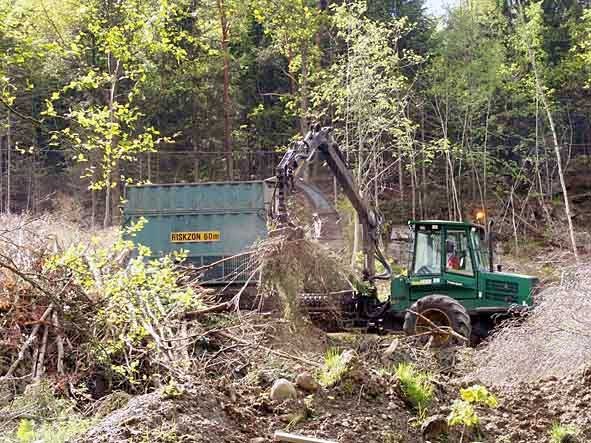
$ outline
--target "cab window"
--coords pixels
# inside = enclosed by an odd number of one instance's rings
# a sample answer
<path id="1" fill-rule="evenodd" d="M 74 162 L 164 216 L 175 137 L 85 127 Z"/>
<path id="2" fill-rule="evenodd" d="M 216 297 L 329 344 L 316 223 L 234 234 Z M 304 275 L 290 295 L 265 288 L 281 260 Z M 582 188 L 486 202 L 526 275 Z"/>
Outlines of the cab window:
<path id="1" fill-rule="evenodd" d="M 472 236 L 476 261 L 477 268 L 481 271 L 488 271 L 488 260 L 489 262 L 488 253 L 488 249 L 484 240 L 484 232 L 473 228 L 472 232 Z"/>
<path id="2" fill-rule="evenodd" d="M 413 275 L 424 275 L 441 274 L 441 235 L 440 231 L 418 231 L 415 238 L 415 256 L 413 270 Z"/>
<path id="3" fill-rule="evenodd" d="M 456 273 L 471 276 L 475 275 L 469 247 L 469 238 L 465 230 L 458 230 L 456 231 L 448 230 L 446 234 L 445 248 L 446 252 L 446 272 Z"/>

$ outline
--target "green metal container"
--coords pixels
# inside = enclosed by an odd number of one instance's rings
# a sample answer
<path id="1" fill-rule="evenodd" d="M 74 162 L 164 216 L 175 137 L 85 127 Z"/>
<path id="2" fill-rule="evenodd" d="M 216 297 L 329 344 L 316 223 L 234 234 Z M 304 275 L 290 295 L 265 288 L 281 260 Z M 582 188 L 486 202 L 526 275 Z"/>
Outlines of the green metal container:
<path id="1" fill-rule="evenodd" d="M 184 250 L 188 252 L 187 260 L 196 266 L 201 267 L 241 253 L 249 249 L 256 241 L 267 237 L 267 216 L 269 209 L 271 195 L 264 181 L 249 181 L 245 182 L 215 182 L 191 184 L 175 184 L 128 186 L 126 190 L 126 203 L 124 209 L 124 223 L 129 224 L 143 217 L 149 221 L 133 240 L 137 243 L 151 248 L 153 257 L 159 257 L 177 250 Z M 251 260 L 248 255 L 227 260 L 208 270 L 205 275 L 204 282 L 215 283 L 243 282 L 251 275 Z"/>

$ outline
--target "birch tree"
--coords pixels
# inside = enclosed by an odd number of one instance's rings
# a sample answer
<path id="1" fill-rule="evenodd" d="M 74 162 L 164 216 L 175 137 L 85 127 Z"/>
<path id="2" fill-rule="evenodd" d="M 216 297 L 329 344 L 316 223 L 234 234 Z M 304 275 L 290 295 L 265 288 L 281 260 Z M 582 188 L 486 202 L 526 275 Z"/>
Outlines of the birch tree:
<path id="1" fill-rule="evenodd" d="M 544 53 L 541 35 L 543 29 L 542 2 L 535 2 L 525 6 L 518 0 L 517 2 L 518 8 L 517 41 L 527 60 L 533 76 L 534 98 L 539 101 L 546 115 L 552 138 L 553 145 L 565 209 L 565 213 L 572 250 L 576 261 L 578 261 L 578 253 L 568 192 L 564 175 L 561 147 L 553 112 L 553 105 L 551 101 L 551 92 L 545 82 L 543 68 Z"/>
<path id="2" fill-rule="evenodd" d="M 121 171 L 121 162 L 134 160 L 139 153 L 153 151 L 158 141 L 158 131 L 151 127 L 142 127 L 139 123 L 142 115 L 136 103 L 142 94 L 142 88 L 153 65 L 151 58 L 159 54 L 171 54 L 180 60 L 186 55 L 177 43 L 188 36 L 182 33 L 171 33 L 166 26 L 169 15 L 177 12 L 176 8 L 166 0 L 147 2 L 136 0 L 128 0 L 120 2 L 92 2 L 79 8 L 80 24 L 84 29 L 70 44 L 66 51 L 68 56 L 79 61 L 78 72 L 68 84 L 53 93 L 51 99 L 46 101 L 45 116 L 58 117 L 57 106 L 69 109 L 60 116 L 69 124 L 64 129 L 53 132 L 52 139 L 55 145 L 69 147 L 74 153 L 74 160 L 85 165 L 83 177 L 89 180 L 89 188 L 92 192 L 105 191 L 103 226 L 108 226 L 112 221 L 114 209 L 120 204 L 120 187 L 129 179 Z M 93 223 L 95 215 L 95 208 L 93 203 Z M 89 51 L 93 56 L 88 60 Z"/>
<path id="3" fill-rule="evenodd" d="M 340 145 L 354 166 L 354 173 L 360 192 L 377 207 L 384 182 L 396 172 L 396 165 L 401 161 L 400 154 L 413 148 L 412 125 L 405 113 L 409 98 L 409 83 L 401 68 L 420 62 L 420 58 L 410 52 L 399 53 L 397 47 L 407 28 L 405 19 L 395 20 L 388 24 L 373 21 L 365 16 L 366 2 L 355 1 L 334 7 L 334 25 L 337 31 L 337 36 L 345 44 L 342 53 L 337 56 L 333 65 L 321 75 L 314 93 L 314 104 L 319 118 L 332 118 Z M 356 256 L 359 241 L 358 220 L 355 218 L 353 257 Z"/>

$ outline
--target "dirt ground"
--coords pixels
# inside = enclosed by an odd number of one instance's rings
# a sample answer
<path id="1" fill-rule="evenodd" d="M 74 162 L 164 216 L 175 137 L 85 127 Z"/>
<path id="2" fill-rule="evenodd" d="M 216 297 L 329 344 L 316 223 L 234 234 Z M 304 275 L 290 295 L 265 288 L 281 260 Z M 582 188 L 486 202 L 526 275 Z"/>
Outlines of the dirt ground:
<path id="1" fill-rule="evenodd" d="M 420 427 L 413 423 L 415 415 L 405 402 L 393 374 L 379 373 L 373 363 L 377 353 L 386 343 L 383 338 L 369 342 L 354 335 L 330 337 L 310 325 L 294 334 L 285 323 L 268 330 L 264 343 L 265 349 L 237 348 L 218 360 L 220 366 L 232 365 L 232 369 L 214 370 L 192 376 L 185 384 L 165 387 L 156 392 L 133 398 L 125 407 L 115 411 L 104 418 L 85 435 L 76 441 L 80 443 L 86 442 L 161 441 L 228 442 L 271 441 L 275 431 L 281 430 L 343 442 L 421 442 Z M 335 387 L 320 390 L 314 394 L 298 389 L 298 398 L 284 402 L 272 401 L 269 396 L 271 385 L 278 377 L 293 381 L 298 373 L 319 370 L 315 365 L 306 365 L 305 361 L 320 362 L 325 350 L 335 346 L 358 350 L 352 367 Z M 298 360 L 268 353 L 267 348 L 282 351 Z M 211 361 L 212 369 L 217 361 Z"/>
<path id="2" fill-rule="evenodd" d="M 459 389 L 482 381 L 475 378 L 472 365 L 482 350 L 461 348 L 440 350 L 418 348 L 411 340 L 396 336 L 377 336 L 353 334 L 326 334 L 311 326 L 295 332 L 287 323 L 280 322 L 266 328 L 257 346 L 235 346 L 222 337 L 208 344 L 218 355 L 207 363 L 210 368 L 199 374 L 194 374 L 183 384 L 165 386 L 154 392 L 132 398 L 126 406 L 104 417 L 76 443 L 104 442 L 271 442 L 275 431 L 281 430 L 342 443 L 365 442 L 385 443 L 448 442 L 460 442 L 457 428 L 426 440 L 420 426 L 432 417 L 448 417 L 453 400 L 458 398 Z M 554 423 L 574 425 L 580 431 L 580 442 L 591 441 L 591 370 L 562 378 L 552 377 L 531 383 L 487 386 L 498 397 L 499 408 L 478 410 L 481 422 L 477 430 L 465 435 L 475 441 L 493 443 L 513 442 L 526 443 L 548 442 L 550 429 Z M 353 350 L 355 356 L 351 368 L 335 386 L 312 393 L 298 389 L 298 399 L 281 402 L 271 400 L 269 393 L 274 380 L 281 378 L 293 381 L 302 370 L 317 374 L 322 357 L 328 348 Z M 391 368 L 401 362 L 409 362 L 432 373 L 435 386 L 435 400 L 422 416 L 407 401 Z M 394 352 L 390 353 L 392 341 L 396 342 Z M 275 355 L 269 349 L 286 354 Z M 250 319 L 254 323 L 265 319 Z"/>

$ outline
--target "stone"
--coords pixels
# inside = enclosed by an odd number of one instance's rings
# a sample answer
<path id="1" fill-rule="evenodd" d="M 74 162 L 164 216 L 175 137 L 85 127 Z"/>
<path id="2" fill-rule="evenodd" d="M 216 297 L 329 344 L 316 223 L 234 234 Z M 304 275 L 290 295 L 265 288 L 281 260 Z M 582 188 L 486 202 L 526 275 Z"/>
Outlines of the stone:
<path id="1" fill-rule="evenodd" d="M 301 372 L 296 378 L 295 382 L 297 386 L 303 390 L 310 392 L 316 392 L 320 388 L 319 384 L 312 375 L 308 372 Z"/>
<path id="2" fill-rule="evenodd" d="M 271 388 L 270 394 L 270 398 L 275 401 L 284 401 L 290 399 L 297 399 L 297 393 L 294 384 L 289 381 L 285 379 L 277 379 L 273 384 Z"/>
<path id="3" fill-rule="evenodd" d="M 395 338 L 384 352 L 383 357 L 387 360 L 391 358 L 397 350 L 399 343 L 399 339 Z"/>
<path id="4" fill-rule="evenodd" d="M 355 352 L 355 351 L 350 349 L 345 351 L 341 354 L 341 361 L 342 361 L 344 365 L 348 367 L 352 365 L 355 360 L 357 356 Z"/>
<path id="5" fill-rule="evenodd" d="M 257 437 L 255 438 L 251 438 L 249 441 L 249 443 L 265 443 L 267 440 L 263 437 Z"/>
<path id="6" fill-rule="evenodd" d="M 424 440 L 436 440 L 440 435 L 448 432 L 449 428 L 447 420 L 443 415 L 438 414 L 430 417 L 426 419 L 421 426 L 421 430 Z"/>

